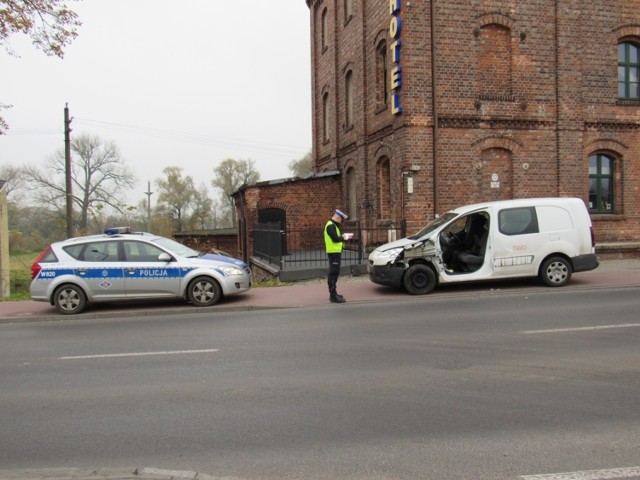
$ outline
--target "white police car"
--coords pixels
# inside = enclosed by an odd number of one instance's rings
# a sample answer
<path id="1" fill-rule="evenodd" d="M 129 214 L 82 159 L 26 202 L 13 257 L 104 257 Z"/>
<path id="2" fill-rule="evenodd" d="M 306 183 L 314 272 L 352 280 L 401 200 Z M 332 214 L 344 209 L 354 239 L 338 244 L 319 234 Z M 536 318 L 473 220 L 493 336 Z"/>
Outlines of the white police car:
<path id="1" fill-rule="evenodd" d="M 32 266 L 32 278 L 30 293 L 33 300 L 50 302 L 61 314 L 77 314 L 84 310 L 87 304 L 112 301 L 173 298 L 182 298 L 199 307 L 214 305 L 223 297 L 248 291 L 252 285 L 251 272 L 246 262 L 224 255 L 200 253 L 171 239 L 147 233 L 132 233 L 129 227 L 106 228 L 105 234 L 73 238 L 52 244 L 40 254 Z"/>

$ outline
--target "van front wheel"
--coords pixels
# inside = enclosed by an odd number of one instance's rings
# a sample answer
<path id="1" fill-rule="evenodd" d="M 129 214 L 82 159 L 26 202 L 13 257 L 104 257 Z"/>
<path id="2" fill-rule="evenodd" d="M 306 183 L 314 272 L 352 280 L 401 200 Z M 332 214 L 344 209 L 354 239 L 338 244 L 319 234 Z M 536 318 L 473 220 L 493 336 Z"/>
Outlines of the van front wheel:
<path id="1" fill-rule="evenodd" d="M 540 277 L 544 284 L 551 287 L 557 287 L 566 285 L 570 281 L 572 273 L 572 267 L 568 260 L 562 257 L 552 257 L 543 262 L 540 272 Z"/>
<path id="2" fill-rule="evenodd" d="M 426 265 L 420 264 L 415 264 L 408 268 L 403 279 L 403 285 L 407 292 L 414 295 L 426 294 L 432 291 L 436 285 L 436 276 L 433 270 Z"/>

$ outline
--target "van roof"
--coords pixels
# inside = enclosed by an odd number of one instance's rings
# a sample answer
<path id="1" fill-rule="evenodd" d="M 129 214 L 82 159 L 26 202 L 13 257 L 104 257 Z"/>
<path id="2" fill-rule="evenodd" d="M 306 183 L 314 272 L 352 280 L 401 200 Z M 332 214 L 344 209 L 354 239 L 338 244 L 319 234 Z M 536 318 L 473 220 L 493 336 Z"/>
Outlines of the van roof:
<path id="1" fill-rule="evenodd" d="M 545 197 L 541 198 L 528 198 L 496 201 L 492 201 L 467 205 L 456 208 L 450 211 L 459 214 L 465 214 L 477 210 L 492 208 L 503 208 L 527 206 L 556 205 L 575 205 L 582 204 L 584 207 L 584 203 L 582 199 L 573 197 Z"/>

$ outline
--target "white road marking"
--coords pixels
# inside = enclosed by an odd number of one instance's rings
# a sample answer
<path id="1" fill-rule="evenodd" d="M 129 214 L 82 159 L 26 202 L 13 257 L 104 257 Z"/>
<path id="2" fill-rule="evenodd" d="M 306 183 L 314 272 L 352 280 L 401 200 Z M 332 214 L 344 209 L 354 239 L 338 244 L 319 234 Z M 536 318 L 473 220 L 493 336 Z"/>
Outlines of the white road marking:
<path id="1" fill-rule="evenodd" d="M 569 332 L 582 331 L 601 330 L 610 329 L 627 328 L 640 327 L 640 323 L 635 323 L 633 324 L 605 325 L 599 326 L 586 327 L 572 328 L 554 329 L 542 330 L 536 330 L 522 331 L 521 334 L 529 334 L 552 333 Z"/>
<path id="2" fill-rule="evenodd" d="M 633 477 L 640 475 L 640 467 L 630 467 L 626 468 L 618 468 L 602 470 L 597 470 L 583 471 L 554 474 L 533 475 L 521 476 L 522 480 L 598 480 L 623 479 Z"/>
<path id="3" fill-rule="evenodd" d="M 166 355 L 193 354 L 214 353 L 219 351 L 219 349 L 204 349 L 200 350 L 193 350 L 171 351 L 143 352 L 124 353 L 104 354 L 95 355 L 73 356 L 59 357 L 59 360 L 68 360 L 91 359 L 113 358 L 128 357 L 153 356 Z"/>

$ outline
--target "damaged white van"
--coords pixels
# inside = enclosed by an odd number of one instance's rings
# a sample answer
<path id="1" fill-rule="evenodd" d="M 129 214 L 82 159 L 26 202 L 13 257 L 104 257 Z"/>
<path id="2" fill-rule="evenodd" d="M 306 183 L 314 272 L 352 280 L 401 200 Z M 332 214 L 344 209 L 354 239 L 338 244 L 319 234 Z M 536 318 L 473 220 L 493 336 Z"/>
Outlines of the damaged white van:
<path id="1" fill-rule="evenodd" d="M 438 284 L 537 276 L 548 286 L 563 286 L 569 282 L 573 273 L 592 270 L 599 266 L 595 251 L 595 242 L 590 217 L 583 201 L 578 198 L 539 198 L 499 201 L 463 206 L 439 216 L 415 235 L 380 246 L 369 255 L 368 270 L 371 281 L 377 284 L 402 288 L 412 294 L 427 294 Z"/>

